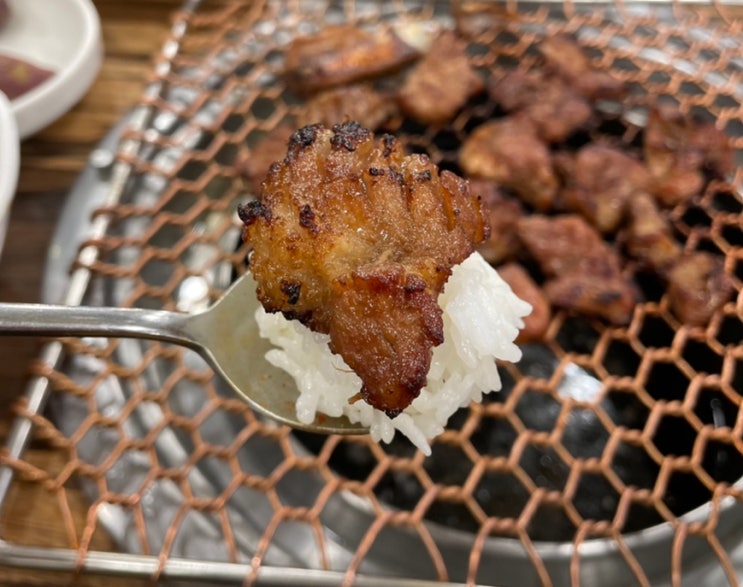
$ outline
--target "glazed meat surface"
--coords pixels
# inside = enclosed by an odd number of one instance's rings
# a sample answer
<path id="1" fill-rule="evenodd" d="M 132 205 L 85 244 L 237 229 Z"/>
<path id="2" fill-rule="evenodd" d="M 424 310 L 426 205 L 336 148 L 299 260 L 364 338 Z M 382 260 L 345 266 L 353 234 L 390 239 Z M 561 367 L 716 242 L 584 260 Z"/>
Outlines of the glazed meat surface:
<path id="1" fill-rule="evenodd" d="M 518 221 L 524 214 L 522 206 L 514 199 L 503 195 L 493 181 L 470 179 L 470 193 L 480 196 L 484 212 L 490 227 L 490 236 L 476 247 L 478 251 L 486 261 L 492 264 L 496 264 L 513 257 L 521 247 L 516 230 Z"/>
<path id="2" fill-rule="evenodd" d="M 464 260 L 487 234 L 479 198 L 470 194 L 467 182 L 447 171 L 440 172 L 425 155 L 405 156 L 397 140 L 387 134 L 376 141 L 372 133 L 352 121 L 328 129 L 319 124 L 305 127 L 293 134 L 284 160 L 272 166 L 259 198 L 238 210 L 245 225 L 244 236 L 253 249 L 249 265 L 258 285 L 258 297 L 268 312 L 279 312 L 331 337 L 329 346 L 358 374 L 363 384 L 360 397 L 393 418 L 417 396 L 426 381 L 433 347 L 443 341 L 442 313 L 436 301 L 454 265 Z"/>
<path id="3" fill-rule="evenodd" d="M 537 135 L 534 126 L 528 119 L 521 116 L 513 116 L 487 122 L 476 128 L 464 142 L 459 154 L 459 165 L 469 177 L 494 181 L 502 187 L 515 191 L 523 201 L 540 211 L 545 211 L 552 207 L 558 187 L 558 180 L 553 169 L 551 156 L 546 146 Z"/>
<path id="4" fill-rule="evenodd" d="M 315 34 L 297 38 L 287 47 L 285 59 L 285 74 L 289 83 L 296 92 L 306 94 L 332 87 L 368 79 L 397 70 L 420 55 L 418 50 L 405 42 L 392 30 L 380 27 L 371 31 L 363 29 L 351 24 L 345 24 L 325 27 Z"/>
<path id="5" fill-rule="evenodd" d="M 615 324 L 626 324 L 630 319 L 637 296 L 632 282 L 622 275 L 619 256 L 584 219 L 576 215 L 564 215 L 552 217 L 533 215 L 520 220 L 518 226 L 519 237 L 530 254 L 539 264 L 542 271 L 548 279 L 544 287 L 548 299 L 556 306 L 588 315 L 602 317 Z"/>
<path id="6" fill-rule="evenodd" d="M 627 203 L 635 193 L 648 190 L 650 182 L 649 173 L 639 160 L 616 148 L 596 143 L 592 143 L 580 149 L 574 159 L 563 166 L 566 184 L 561 194 L 563 203 L 567 209 L 580 213 L 595 227 L 602 233 L 615 232 L 624 218 Z"/>
<path id="7" fill-rule="evenodd" d="M 542 139 L 550 143 L 563 141 L 576 131 L 588 126 L 593 114 L 591 107 L 586 100 L 560 78 L 546 75 L 539 71 L 524 71 L 518 70 L 506 73 L 489 84 L 489 95 L 507 112 L 521 111 L 533 123 L 537 133 Z"/>
<path id="8" fill-rule="evenodd" d="M 733 150 L 729 137 L 710 123 L 698 121 L 669 106 L 659 105 L 650 109 L 644 136 L 644 159 L 655 183 L 653 193 L 664 206 L 672 206 L 688 199 L 699 193 L 705 183 L 704 170 L 717 177 L 724 177 L 734 170 Z"/>
<path id="9" fill-rule="evenodd" d="M 340 88 L 335 88 L 321 92 L 309 99 L 299 114 L 298 119 L 299 126 L 303 126 L 318 123 L 329 127 L 352 119 L 365 127 L 371 129 L 376 129 L 397 113 L 397 107 L 392 99 L 377 92 L 371 85 L 362 83 Z"/>
<path id="10" fill-rule="evenodd" d="M 424 124 L 440 124 L 451 120 L 469 98 L 483 89 L 484 84 L 472 66 L 469 58 L 466 53 L 466 43 L 447 30 L 436 38 L 431 48 L 420 62 L 416 64 L 407 76 L 398 96 L 398 101 L 403 112 Z"/>

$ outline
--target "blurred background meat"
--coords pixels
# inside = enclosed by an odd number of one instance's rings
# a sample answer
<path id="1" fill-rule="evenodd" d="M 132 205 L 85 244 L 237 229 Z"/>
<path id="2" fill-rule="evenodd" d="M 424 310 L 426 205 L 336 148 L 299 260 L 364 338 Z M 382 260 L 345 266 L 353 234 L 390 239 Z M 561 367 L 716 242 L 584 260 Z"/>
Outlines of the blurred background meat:
<path id="1" fill-rule="evenodd" d="M 459 162 L 463 170 L 469 177 L 491 180 L 503 187 L 513 190 L 529 205 L 540 211 L 548 210 L 552 207 L 558 187 L 558 180 L 553 170 L 550 152 L 537 134 L 533 122 L 522 116 L 513 116 L 490 121 L 476 128 L 463 143 L 459 156 Z"/>
<path id="2" fill-rule="evenodd" d="M 370 83 L 361 83 L 323 91 L 310 98 L 299 113 L 298 122 L 299 127 L 319 123 L 329 127 L 352 119 L 368 129 L 377 129 L 386 121 L 397 113 L 397 107 L 391 98 L 376 91 Z"/>
<path id="3" fill-rule="evenodd" d="M 256 143 L 250 150 L 248 155 L 240 165 L 241 173 L 248 183 L 253 194 L 259 193 L 261 184 L 267 175 L 270 167 L 273 163 L 281 160 L 285 156 L 289 140 L 294 131 L 293 127 L 286 125 L 277 127 Z"/>
<path id="4" fill-rule="evenodd" d="M 624 97 L 627 93 L 628 89 L 624 83 L 605 71 L 595 68 L 590 62 L 587 56 L 575 40 L 565 35 L 555 35 L 546 37 L 537 44 L 537 49 L 545 57 L 547 68 L 554 71 L 563 78 L 582 95 L 591 100 L 600 99 L 616 99 Z"/>
<path id="5" fill-rule="evenodd" d="M 585 99 L 561 79 L 555 76 L 546 75 L 539 71 L 522 71 L 518 70 L 496 78 L 489 84 L 488 90 L 492 99 L 508 112 L 520 112 L 532 122 L 539 137 L 550 143 L 563 141 L 575 132 L 588 126 L 593 114 L 592 108 Z"/>
<path id="6" fill-rule="evenodd" d="M 545 295 L 554 306 L 589 316 L 602 318 L 615 325 L 625 325 L 630 322 L 633 310 L 638 301 L 637 293 L 631 281 L 618 273 L 612 272 L 605 274 L 575 270 L 565 275 L 557 277 L 546 282 L 544 288 Z"/>
<path id="7" fill-rule="evenodd" d="M 655 183 L 654 192 L 663 206 L 672 206 L 699 194 L 705 182 L 704 171 L 716 177 L 723 178 L 734 170 L 733 150 L 729 138 L 712 124 L 695 120 L 691 117 L 680 112 L 674 107 L 663 105 L 657 105 L 649 109 L 647 125 L 644 131 L 644 155 L 646 163 Z"/>
<path id="8" fill-rule="evenodd" d="M 353 25 L 326 26 L 315 34 L 297 38 L 287 47 L 285 67 L 287 81 L 295 91 L 301 94 L 309 94 L 323 89 L 368 79 L 397 70 L 420 56 L 419 50 L 403 41 L 394 31 L 386 28 L 377 28 L 372 31 L 366 30 Z"/>
<path id="9" fill-rule="evenodd" d="M 674 227 L 669 211 L 698 199 L 710 179 L 724 179 L 733 172 L 733 150 L 728 136 L 710 123 L 697 120 L 673 106 L 655 103 L 651 97 L 641 104 L 648 111 L 647 124 L 630 137 L 617 134 L 625 102 L 632 99 L 629 85 L 597 66 L 578 40 L 564 34 L 532 40 L 534 61 L 527 67 L 486 69 L 469 52 L 466 39 L 450 30 L 367 29 L 331 26 L 289 44 L 284 71 L 291 88 L 306 99 L 295 106 L 296 125 L 321 123 L 327 126 L 354 120 L 367 128 L 395 132 L 408 152 L 427 152 L 437 161 L 441 158 L 470 181 L 470 191 L 480 196 L 491 234 L 476 249 L 529 295 L 537 311 L 524 337 L 537 340 L 542 317 L 557 308 L 626 325 L 639 294 L 631 271 L 652 275 L 668 291 L 669 307 L 682 321 L 687 316 L 695 325 L 708 318 L 731 297 L 731 276 L 706 257 L 684 252 L 684 244 Z M 281 160 L 291 129 L 286 125 L 262 138 L 243 165 L 243 173 L 255 194 L 273 162 Z M 464 110 L 480 113 L 461 127 L 457 115 Z M 603 109 L 612 100 L 611 116 Z M 407 141 L 418 132 L 421 140 Z M 542 288 L 538 296 L 530 287 Z"/>
<path id="10" fill-rule="evenodd" d="M 681 322 L 692 325 L 703 325 L 707 323 L 714 312 L 730 299 L 735 287 L 731 277 L 724 270 L 723 264 L 720 258 L 708 253 L 696 252 L 679 257 L 668 272 L 668 294 L 670 307 Z"/>
<path id="11" fill-rule="evenodd" d="M 497 264 L 515 256 L 521 246 L 516 231 L 518 221 L 524 213 L 522 206 L 514 199 L 503 194 L 494 182 L 485 180 L 470 180 L 470 192 L 481 197 L 484 214 L 490 226 L 490 236 L 476 247 L 478 251 L 490 264 Z"/>
<path id="12" fill-rule="evenodd" d="M 580 216 L 569 214 L 554 216 L 534 214 L 519 219 L 517 228 L 519 238 L 532 258 L 537 262 L 546 277 L 558 277 L 577 270 L 581 272 L 594 271 L 599 274 L 618 273 L 620 269 L 620 261 L 615 251 L 602 239 L 601 235 Z"/>
<path id="13" fill-rule="evenodd" d="M 652 196 L 646 193 L 638 192 L 629 200 L 629 218 L 627 230 L 627 249 L 630 255 L 640 261 L 642 265 L 664 275 L 668 268 L 682 253 L 682 247 L 673 237 L 670 223 L 662 214 Z"/>
<path id="14" fill-rule="evenodd" d="M 441 124 L 449 121 L 464 105 L 468 99 L 483 89 L 484 83 L 474 69 L 466 52 L 466 43 L 450 32 L 444 32 L 434 40 L 432 47 L 407 75 L 397 97 L 401 108 L 405 114 L 424 124 Z"/>
<path id="15" fill-rule="evenodd" d="M 611 233 L 617 230 L 624 219 L 626 206 L 635 194 L 646 191 L 649 187 L 650 177 L 645 167 L 634 157 L 616 148 L 596 143 L 590 143 L 579 150 L 572 160 L 563 161 L 562 166 L 565 186 L 561 193 L 561 201 L 566 208 L 579 213 L 587 219 L 589 223 L 603 233 Z"/>
<path id="16" fill-rule="evenodd" d="M 532 312 L 524 320 L 524 327 L 520 332 L 516 342 L 521 343 L 538 341 L 543 338 L 550 323 L 552 315 L 550 308 L 550 303 L 544 293 L 523 267 L 517 263 L 508 263 L 497 268 L 499 275 L 506 281 L 517 296 L 526 301 L 532 306 Z"/>
<path id="17" fill-rule="evenodd" d="M 536 260 L 547 279 L 545 293 L 550 302 L 558 307 L 592 316 L 602 317 L 615 324 L 626 324 L 630 320 L 633 308 L 637 301 L 636 287 L 622 273 L 619 254 L 603 240 L 600 234 L 577 215 L 563 215 L 552 217 L 532 215 L 519 220 L 518 235 L 532 258 Z"/>

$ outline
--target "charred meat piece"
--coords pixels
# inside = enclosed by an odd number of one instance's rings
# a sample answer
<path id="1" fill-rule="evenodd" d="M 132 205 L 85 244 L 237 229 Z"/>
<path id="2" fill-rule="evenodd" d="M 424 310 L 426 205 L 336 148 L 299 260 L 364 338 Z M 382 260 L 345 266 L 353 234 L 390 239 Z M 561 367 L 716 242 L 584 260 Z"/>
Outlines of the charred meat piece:
<path id="1" fill-rule="evenodd" d="M 517 344 L 542 340 L 551 321 L 551 312 L 549 302 L 545 295 L 524 268 L 517 263 L 509 263 L 496 269 L 503 280 L 507 282 L 517 297 L 526 301 L 532 306 L 532 312 L 524 318 L 524 326 L 516 340 Z"/>
<path id="2" fill-rule="evenodd" d="M 627 226 L 627 239 L 626 243 L 628 254 L 637 259 L 645 266 L 663 275 L 674 261 L 680 257 L 683 250 L 673 237 L 669 222 L 662 214 L 652 196 L 641 192 L 634 195 L 629 201 L 628 209 L 629 215 Z"/>
<path id="3" fill-rule="evenodd" d="M 580 149 L 569 166 L 569 173 L 565 173 L 566 184 L 561 194 L 563 203 L 566 208 L 581 214 L 602 233 L 611 233 L 617 230 L 624 217 L 627 202 L 634 194 L 648 189 L 650 182 L 650 175 L 640 161 L 618 149 L 596 143 L 591 143 Z M 565 171 L 565 162 L 563 162 L 563 171 Z"/>
<path id="4" fill-rule="evenodd" d="M 238 209 L 244 224 L 244 237 L 254 248 L 249 265 L 258 285 L 258 297 L 268 312 L 281 312 L 290 319 L 298 319 L 313 330 L 329 334 L 331 350 L 340 355 L 362 380 L 361 398 L 393 417 L 412 402 L 426 381 L 433 347 L 443 341 L 442 312 L 436 301 L 454 265 L 466 259 L 487 232 L 479 198 L 470 194 L 468 182 L 447 171 L 441 171 L 424 155 L 405 156 L 397 140 L 388 134 L 375 141 L 373 134 L 352 121 L 329 129 L 317 124 L 300 129 L 292 136 L 285 159 L 270 169 L 259 199 Z"/>
<path id="5" fill-rule="evenodd" d="M 592 109 L 588 102 L 570 86 L 557 76 L 549 76 L 539 71 L 512 71 L 491 82 L 488 89 L 490 96 L 507 112 L 521 111 L 532 121 L 539 136 L 549 143 L 562 142 L 575 132 L 588 126 L 593 114 Z"/>
<path id="6" fill-rule="evenodd" d="M 521 116 L 513 116 L 487 122 L 474 130 L 462 145 L 459 155 L 460 166 L 469 177 L 492 180 L 502 187 L 515 191 L 523 201 L 538 210 L 545 211 L 552 207 L 558 187 L 558 181 L 553 169 L 551 157 L 548 149 L 536 134 L 533 124 L 527 119 Z"/>
<path id="7" fill-rule="evenodd" d="M 0 89 L 11 101 L 32 90 L 54 75 L 54 72 L 17 58 L 9 56 L 0 55 Z"/>
<path id="8" fill-rule="evenodd" d="M 520 219 L 518 226 L 519 237 L 532 257 L 538 262 L 542 271 L 549 279 L 545 286 L 545 293 L 550 301 L 556 306 L 588 315 L 602 317 L 615 324 L 626 324 L 630 319 L 637 295 L 633 284 L 622 275 L 619 256 L 584 219 L 576 215 L 566 215 L 551 217 L 534 215 Z"/>
<path id="9" fill-rule="evenodd" d="M 392 29 L 380 27 L 370 31 L 351 24 L 326 26 L 315 34 L 297 38 L 287 47 L 285 59 L 285 74 L 288 82 L 297 93 L 306 94 L 333 87 L 375 77 L 397 70 L 421 55 L 419 49 L 406 42 Z M 420 38 L 421 45 L 426 45 L 425 33 L 421 31 Z M 405 40 L 410 41 L 412 35 L 408 35 Z"/>
<path id="10" fill-rule="evenodd" d="M 705 325 L 716 311 L 728 301 L 735 290 L 735 286 L 731 277 L 724 271 L 722 259 L 711 254 L 702 252 L 695 252 L 679 257 L 668 272 L 668 286 L 667 291 L 671 310 L 683 323 L 691 325 Z"/>
<path id="11" fill-rule="evenodd" d="M 470 180 L 470 192 L 481 197 L 484 213 L 490 227 L 490 236 L 476 247 L 478 251 L 486 261 L 492 264 L 500 263 L 511 258 L 517 253 L 521 246 L 517 235 L 516 228 L 518 221 L 523 215 L 523 208 L 516 200 L 502 194 L 494 182 L 483 180 Z"/>
<path id="12" fill-rule="evenodd" d="M 253 194 L 259 193 L 261 184 L 265 178 L 272 164 L 283 159 L 286 153 L 289 140 L 294 131 L 290 126 L 279 126 L 261 139 L 251 148 L 249 153 L 240 164 L 241 175 L 248 181 Z"/>
<path id="13" fill-rule="evenodd" d="M 466 52 L 466 43 L 447 30 L 434 40 L 432 47 L 407 76 L 398 96 L 398 101 L 402 111 L 419 122 L 426 124 L 442 124 L 452 119 L 469 98 L 481 91 L 484 85 L 483 81 L 474 69 Z"/>
<path id="14" fill-rule="evenodd" d="M 644 135 L 644 159 L 654 180 L 653 193 L 664 206 L 673 206 L 698 194 L 704 186 L 704 171 L 708 172 L 717 177 L 724 177 L 734 171 L 734 158 L 732 145 L 728 136 L 712 124 L 696 120 L 690 116 L 686 116 L 677 109 L 666 105 L 658 105 L 650 109 Z"/>
<path id="15" fill-rule="evenodd" d="M 321 92 L 309 99 L 300 112 L 298 118 L 299 127 L 319 123 L 329 127 L 352 119 L 365 127 L 371 129 L 377 129 L 398 112 L 394 100 L 374 90 L 371 84 L 356 84 L 350 86 L 335 88 Z"/>
<path id="16" fill-rule="evenodd" d="M 591 64 L 587 56 L 575 40 L 565 35 L 556 35 L 542 39 L 537 47 L 547 62 L 547 68 L 552 70 L 568 82 L 581 95 L 591 100 L 600 99 L 616 99 L 624 97 L 628 91 L 627 85 L 606 72 L 596 68 Z"/>

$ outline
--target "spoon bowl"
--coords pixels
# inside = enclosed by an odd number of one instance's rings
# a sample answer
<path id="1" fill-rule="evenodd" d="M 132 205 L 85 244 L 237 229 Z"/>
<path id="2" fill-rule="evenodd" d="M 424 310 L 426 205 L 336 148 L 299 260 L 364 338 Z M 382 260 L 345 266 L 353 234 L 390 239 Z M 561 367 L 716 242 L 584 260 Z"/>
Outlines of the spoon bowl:
<path id="1" fill-rule="evenodd" d="M 367 434 L 368 429 L 349 420 L 344 416 L 334 417 L 319 414 L 311 424 L 297 420 L 295 405 L 299 393 L 290 375 L 266 362 L 265 353 L 272 345 L 260 336 L 254 315 L 259 303 L 255 294 L 256 285 L 250 274 L 246 273 L 235 282 L 216 303 L 202 312 L 191 314 L 158 310 L 127 308 L 0 303 L 0 334 L 51 336 L 94 336 L 149 339 L 172 343 L 191 348 L 200 354 L 229 386 L 256 411 L 276 421 L 298 429 L 321 434 Z"/>

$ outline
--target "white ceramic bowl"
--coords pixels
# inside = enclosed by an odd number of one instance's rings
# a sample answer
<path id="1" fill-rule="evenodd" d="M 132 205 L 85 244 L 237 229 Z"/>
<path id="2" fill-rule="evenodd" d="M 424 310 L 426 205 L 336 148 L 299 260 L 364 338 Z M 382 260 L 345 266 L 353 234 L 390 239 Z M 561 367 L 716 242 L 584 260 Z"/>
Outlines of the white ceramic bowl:
<path id="1" fill-rule="evenodd" d="M 0 92 L 0 253 L 1 255 L 6 233 L 11 203 L 16 190 L 19 168 L 19 138 L 14 114 L 10 103 L 2 92 Z"/>
<path id="2" fill-rule="evenodd" d="M 27 60 L 39 66 L 53 70 L 55 74 L 35 88 L 12 101 L 20 138 L 25 138 L 47 126 L 68 111 L 87 91 L 93 82 L 101 66 L 103 54 L 99 16 L 90 0 L 7 0 L 10 15 L 4 27 L 0 31 L 0 53 Z"/>

